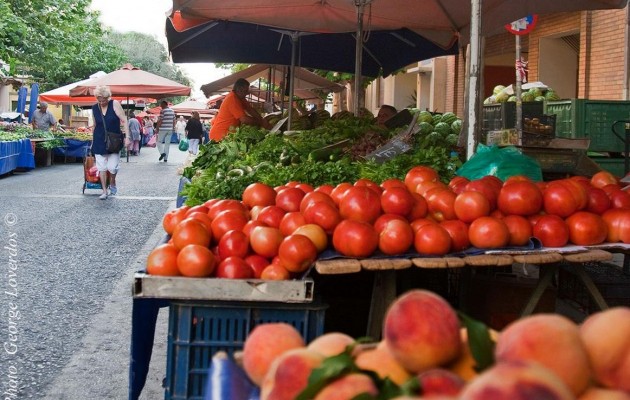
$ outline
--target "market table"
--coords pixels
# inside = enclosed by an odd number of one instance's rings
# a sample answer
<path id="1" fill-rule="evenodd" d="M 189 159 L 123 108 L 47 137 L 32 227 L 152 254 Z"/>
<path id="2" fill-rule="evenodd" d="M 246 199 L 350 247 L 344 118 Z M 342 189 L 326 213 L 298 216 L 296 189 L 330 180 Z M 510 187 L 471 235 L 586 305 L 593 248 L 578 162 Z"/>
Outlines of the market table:
<path id="1" fill-rule="evenodd" d="M 64 146 L 54 148 L 54 154 L 59 155 L 66 157 L 77 157 L 82 158 L 86 156 L 86 148 L 89 148 L 91 145 L 91 140 L 85 141 L 75 139 L 63 138 Z"/>
<path id="2" fill-rule="evenodd" d="M 0 142 L 0 175 L 8 173 L 18 168 L 31 169 L 35 167 L 35 164 L 32 145 L 30 139 L 19 139 L 21 140 L 6 142 Z"/>

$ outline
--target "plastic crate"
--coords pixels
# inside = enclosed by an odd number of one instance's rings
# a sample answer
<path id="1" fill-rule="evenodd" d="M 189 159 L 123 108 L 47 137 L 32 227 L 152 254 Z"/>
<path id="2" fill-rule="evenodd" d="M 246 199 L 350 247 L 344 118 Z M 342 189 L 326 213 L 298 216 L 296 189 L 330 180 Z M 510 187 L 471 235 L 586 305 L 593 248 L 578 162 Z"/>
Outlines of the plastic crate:
<path id="1" fill-rule="evenodd" d="M 515 128 L 516 124 L 516 102 L 504 102 L 506 103 L 484 105 L 482 114 L 483 128 L 484 131 L 488 131 Z M 544 114 L 544 102 L 522 102 L 522 115 L 540 115 Z"/>
<path id="2" fill-rule="evenodd" d="M 260 324 L 274 322 L 285 322 L 294 326 L 308 342 L 323 334 L 326 305 L 315 303 L 301 304 L 238 302 L 172 302 L 170 307 L 167 352 L 167 366 L 165 388 L 165 400 L 203 400 L 208 370 L 213 355 L 220 350 L 232 355 L 236 351 L 242 349 L 245 340 L 254 327 Z"/>
<path id="3" fill-rule="evenodd" d="M 630 277 L 624 274 L 622 268 L 612 264 L 606 263 L 585 263 L 583 267 L 601 293 L 608 306 L 612 307 L 617 306 L 630 306 Z M 598 311 L 597 305 L 592 300 L 583 284 L 573 272 L 572 274 L 570 265 L 564 265 L 559 269 L 558 292 L 558 297 L 567 300 L 574 306 L 581 311 L 588 314 Z"/>
<path id="4" fill-rule="evenodd" d="M 521 148 L 522 153 L 535 159 L 540 165 L 542 172 L 559 173 L 574 173 L 578 164 L 579 160 L 582 155 L 578 152 L 555 149 L 529 148 Z"/>
<path id="5" fill-rule="evenodd" d="M 596 157 L 590 157 L 593 161 L 603 169 L 610 172 L 614 175 L 621 178 L 625 176 L 625 162 L 624 158 L 618 158 Z"/>
<path id="6" fill-rule="evenodd" d="M 544 114 L 556 114 L 556 136 L 568 138 L 587 138 L 591 140 L 589 151 L 604 151 L 621 152 L 625 144 L 612 133 L 612 126 L 615 121 L 630 119 L 630 101 L 600 100 L 576 99 L 565 100 L 545 103 Z"/>

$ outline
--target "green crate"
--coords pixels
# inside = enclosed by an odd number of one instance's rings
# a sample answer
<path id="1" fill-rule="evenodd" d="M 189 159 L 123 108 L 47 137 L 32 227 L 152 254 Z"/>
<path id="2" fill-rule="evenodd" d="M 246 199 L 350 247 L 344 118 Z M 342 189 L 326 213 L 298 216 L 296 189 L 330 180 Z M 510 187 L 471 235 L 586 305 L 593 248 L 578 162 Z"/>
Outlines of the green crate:
<path id="1" fill-rule="evenodd" d="M 587 138 L 591 140 L 589 150 L 593 151 L 614 152 L 621 152 L 624 147 L 624 143 L 612 133 L 612 124 L 618 120 L 630 120 L 630 101 L 574 99 L 560 101 L 546 102 L 544 114 L 556 114 L 556 136 L 566 138 Z"/>
<path id="2" fill-rule="evenodd" d="M 592 160 L 605 170 L 610 172 L 614 175 L 621 178 L 625 176 L 624 168 L 625 168 L 624 162 L 624 158 L 618 158 L 596 157 L 590 157 Z"/>
<path id="3" fill-rule="evenodd" d="M 484 105 L 482 118 L 483 124 L 483 129 L 485 132 L 489 131 L 515 128 L 516 122 L 516 102 L 506 102 L 504 103 Z M 544 107 L 544 102 L 522 102 L 522 114 L 523 118 L 528 117 L 535 117 L 543 115 Z"/>

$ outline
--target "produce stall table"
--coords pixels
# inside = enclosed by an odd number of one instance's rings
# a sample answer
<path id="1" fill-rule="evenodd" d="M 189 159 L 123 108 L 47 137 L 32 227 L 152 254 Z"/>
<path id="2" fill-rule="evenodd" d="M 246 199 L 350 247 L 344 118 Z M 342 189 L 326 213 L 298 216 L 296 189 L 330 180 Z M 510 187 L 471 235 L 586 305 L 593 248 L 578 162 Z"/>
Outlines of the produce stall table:
<path id="1" fill-rule="evenodd" d="M 31 169 L 35 167 L 33 147 L 30 139 L 19 139 L 21 140 L 6 142 L 0 142 L 0 176 L 11 172 L 19 168 L 24 169 Z"/>
<path id="2" fill-rule="evenodd" d="M 81 158 L 85 157 L 86 153 L 86 146 L 88 149 L 91 145 L 91 140 L 85 141 L 75 139 L 63 138 L 64 146 L 54 148 L 54 154 L 66 157 L 74 157 Z"/>

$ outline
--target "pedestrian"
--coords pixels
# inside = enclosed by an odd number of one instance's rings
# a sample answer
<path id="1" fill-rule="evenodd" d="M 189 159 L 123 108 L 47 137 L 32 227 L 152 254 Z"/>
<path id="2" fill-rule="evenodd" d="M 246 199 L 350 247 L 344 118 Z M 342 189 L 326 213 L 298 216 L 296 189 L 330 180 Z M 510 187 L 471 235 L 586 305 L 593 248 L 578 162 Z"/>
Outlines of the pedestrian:
<path id="1" fill-rule="evenodd" d="M 121 104 L 117 101 L 111 99 L 111 89 L 107 86 L 97 86 L 94 91 L 97 103 L 93 105 L 92 109 L 94 124 L 92 147 L 92 152 L 95 156 L 96 165 L 98 170 L 103 191 L 99 198 L 105 201 L 108 197 L 107 176 L 109 171 L 109 195 L 117 195 L 117 188 L 116 175 L 119 169 L 120 153 L 109 153 L 106 148 L 106 132 L 116 132 L 125 135 L 125 146 L 129 146 L 129 133 L 127 119 Z"/>
<path id="2" fill-rule="evenodd" d="M 167 101 L 161 101 L 160 106 L 162 109 L 157 124 L 156 132 L 158 136 L 157 139 L 157 147 L 160 154 L 159 161 L 167 162 L 170 147 L 171 137 L 174 131 L 175 115 L 174 111 L 169 107 Z"/>
<path id="3" fill-rule="evenodd" d="M 139 152 L 140 148 L 141 130 L 141 125 L 135 117 L 133 111 L 129 111 L 128 120 L 129 135 L 130 139 L 130 144 L 128 150 L 132 156 L 137 156 Z"/>
<path id="4" fill-rule="evenodd" d="M 205 144 L 209 142 L 209 137 L 210 125 L 208 122 L 204 122 L 202 125 L 203 138 L 202 143 Z"/>
<path id="5" fill-rule="evenodd" d="M 187 122 L 184 117 L 180 115 L 177 121 L 175 126 L 175 130 L 177 134 L 177 138 L 178 142 L 185 137 L 185 133 Z"/>
<path id="6" fill-rule="evenodd" d="M 191 112 L 192 117 L 188 121 L 185 128 L 185 134 L 189 141 L 189 148 L 188 150 L 190 154 L 197 155 L 198 151 L 199 144 L 203 136 L 203 130 L 199 114 L 196 110 Z"/>
<path id="7" fill-rule="evenodd" d="M 33 113 L 32 124 L 32 128 L 36 130 L 44 131 L 48 131 L 52 128 L 53 131 L 55 131 L 57 122 L 55 118 L 52 113 L 48 109 L 48 103 L 41 101 L 38 109 Z"/>
<path id="8" fill-rule="evenodd" d="M 218 113 L 213 120 L 210 132 L 210 139 L 216 141 L 222 140 L 232 128 L 236 128 L 242 124 L 261 126 L 270 130 L 271 125 L 252 107 L 246 99 L 250 86 L 247 80 L 240 78 L 235 83 L 231 92 L 226 96 L 221 105 Z"/>
<path id="9" fill-rule="evenodd" d="M 143 123 L 144 121 L 143 136 L 143 144 L 145 147 L 150 140 L 154 133 L 153 122 L 148 118 L 150 117 L 145 117 Z"/>

